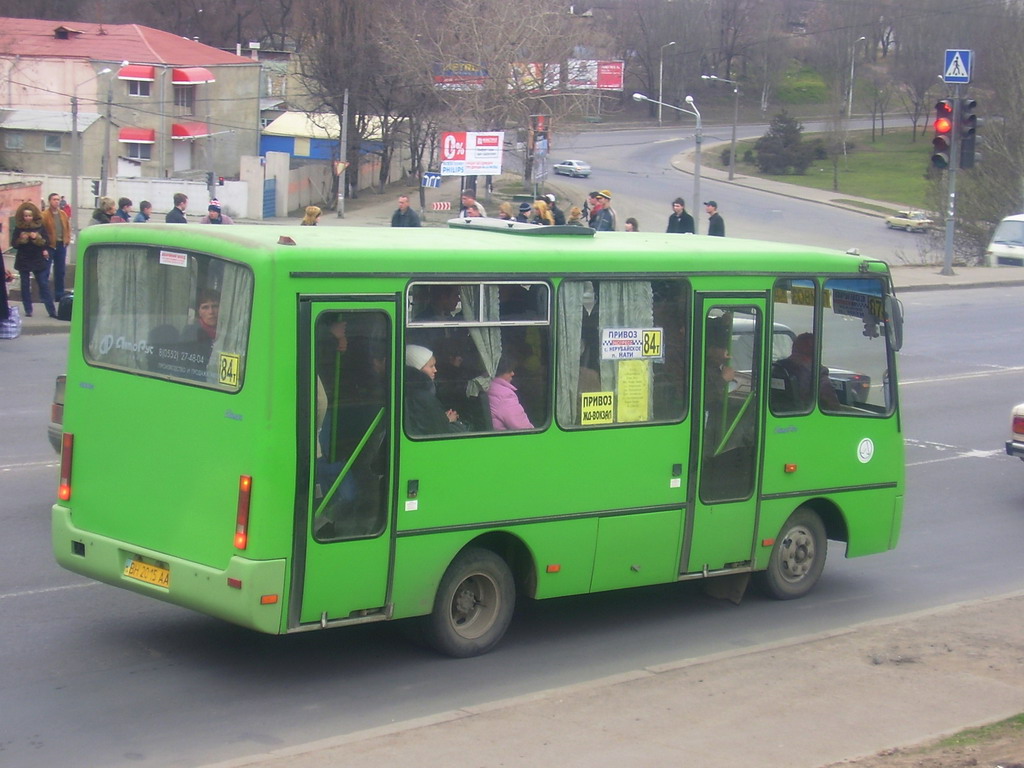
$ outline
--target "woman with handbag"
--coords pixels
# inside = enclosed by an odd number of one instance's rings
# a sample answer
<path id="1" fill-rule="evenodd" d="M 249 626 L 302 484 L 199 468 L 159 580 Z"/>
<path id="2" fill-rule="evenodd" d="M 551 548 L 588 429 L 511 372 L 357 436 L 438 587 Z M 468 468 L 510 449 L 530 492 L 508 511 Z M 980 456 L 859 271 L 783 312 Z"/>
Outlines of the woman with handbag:
<path id="1" fill-rule="evenodd" d="M 44 229 L 40 209 L 31 202 L 24 202 L 18 208 L 15 215 L 16 224 L 11 234 L 11 245 L 16 251 L 14 269 L 20 273 L 22 301 L 27 318 L 32 316 L 31 275 L 35 275 L 40 298 L 44 304 L 50 317 L 57 318 L 56 311 L 49 284 L 49 275 L 51 267 L 47 236 Z"/>

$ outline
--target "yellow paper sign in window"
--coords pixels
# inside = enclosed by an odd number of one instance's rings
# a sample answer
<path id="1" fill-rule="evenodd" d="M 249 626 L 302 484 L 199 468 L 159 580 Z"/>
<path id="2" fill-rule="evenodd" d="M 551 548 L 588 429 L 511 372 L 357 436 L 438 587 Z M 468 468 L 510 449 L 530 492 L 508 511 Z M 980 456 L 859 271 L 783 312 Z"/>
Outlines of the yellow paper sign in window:
<path id="1" fill-rule="evenodd" d="M 612 424 L 614 420 L 614 392 L 586 392 L 580 394 L 581 425 L 587 426 L 603 424 Z"/>
<path id="2" fill-rule="evenodd" d="M 650 362 L 642 360 L 619 361 L 617 372 L 617 421 L 621 423 L 649 421 L 650 417 Z"/>
<path id="3" fill-rule="evenodd" d="M 225 386 L 238 387 L 240 382 L 240 366 L 241 356 L 237 354 L 220 353 L 219 360 L 219 383 Z"/>

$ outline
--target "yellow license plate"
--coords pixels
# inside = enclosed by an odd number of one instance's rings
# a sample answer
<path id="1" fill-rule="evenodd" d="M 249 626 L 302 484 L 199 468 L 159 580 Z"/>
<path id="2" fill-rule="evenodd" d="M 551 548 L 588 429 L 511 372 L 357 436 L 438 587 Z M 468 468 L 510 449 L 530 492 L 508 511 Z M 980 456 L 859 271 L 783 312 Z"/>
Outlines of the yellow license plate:
<path id="1" fill-rule="evenodd" d="M 129 560 L 126 564 L 124 571 L 124 575 L 137 580 L 165 588 L 169 588 L 169 579 L 170 573 L 169 569 L 136 560 Z"/>

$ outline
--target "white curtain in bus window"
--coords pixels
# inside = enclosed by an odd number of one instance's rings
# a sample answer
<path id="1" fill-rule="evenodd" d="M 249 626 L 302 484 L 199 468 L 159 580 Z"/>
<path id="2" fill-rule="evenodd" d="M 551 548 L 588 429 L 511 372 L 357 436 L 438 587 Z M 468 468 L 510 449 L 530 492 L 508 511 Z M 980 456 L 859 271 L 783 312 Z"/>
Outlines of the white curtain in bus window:
<path id="1" fill-rule="evenodd" d="M 823 295 L 822 330 L 822 363 L 826 368 L 839 402 L 831 407 L 822 406 L 825 411 L 855 415 L 882 415 L 890 412 L 892 400 L 890 392 L 889 362 L 891 356 L 885 331 L 884 286 L 882 280 L 873 278 L 833 278 L 826 281 Z"/>
<path id="2" fill-rule="evenodd" d="M 687 286 L 683 281 L 611 280 L 574 280 L 562 282 L 559 291 L 558 359 L 556 405 L 559 422 L 567 426 L 595 426 L 680 419 L 685 409 L 685 308 L 688 302 Z M 618 339 L 625 345 L 640 345 L 643 349 L 633 353 L 611 354 L 608 347 Z"/>
<path id="3" fill-rule="evenodd" d="M 237 392 L 242 383 L 252 301 L 253 277 L 247 267 L 206 255 L 161 249 L 126 246 L 104 246 L 87 255 L 83 313 L 87 357 L 92 364 Z"/>

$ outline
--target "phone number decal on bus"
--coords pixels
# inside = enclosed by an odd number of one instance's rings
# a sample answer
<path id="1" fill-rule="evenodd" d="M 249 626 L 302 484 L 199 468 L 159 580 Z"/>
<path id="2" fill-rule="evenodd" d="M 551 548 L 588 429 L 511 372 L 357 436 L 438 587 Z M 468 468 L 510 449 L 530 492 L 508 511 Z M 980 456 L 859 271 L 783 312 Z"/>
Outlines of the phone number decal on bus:
<path id="1" fill-rule="evenodd" d="M 610 360 L 663 359 L 663 344 L 662 346 L 663 328 L 644 329 L 640 328 L 601 328 L 601 360 Z"/>

